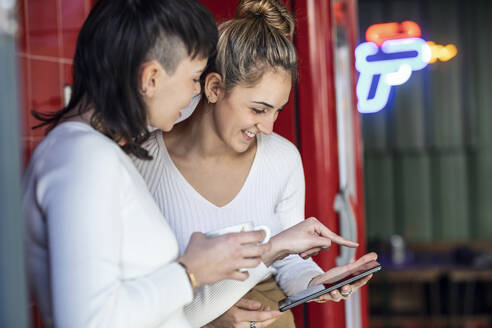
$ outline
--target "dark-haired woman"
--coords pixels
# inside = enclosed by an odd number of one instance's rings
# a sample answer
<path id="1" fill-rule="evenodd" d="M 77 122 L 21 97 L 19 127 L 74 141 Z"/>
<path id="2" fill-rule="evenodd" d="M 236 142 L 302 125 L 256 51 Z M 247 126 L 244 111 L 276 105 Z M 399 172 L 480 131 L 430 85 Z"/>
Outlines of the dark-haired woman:
<path id="1" fill-rule="evenodd" d="M 257 267 L 269 245 L 251 246 L 264 238 L 261 232 L 238 233 L 210 239 L 199 233 L 193 234 L 185 252 L 178 259 L 178 247 L 175 237 L 152 198 L 143 180 L 127 155 L 150 159 L 148 152 L 139 145 L 149 137 L 147 124 L 168 132 L 180 114 L 179 110 L 189 104 L 193 96 L 200 91 L 199 78 L 216 46 L 217 31 L 211 14 L 195 0 L 98 0 L 80 31 L 74 61 L 74 78 L 73 95 L 67 107 L 53 114 L 35 115 L 51 130 L 34 152 L 26 172 L 23 203 L 26 214 L 29 279 L 46 326 L 73 327 L 190 327 L 183 314 L 183 306 L 191 301 L 196 287 L 224 279 L 245 280 L 248 275 L 237 268 Z"/>

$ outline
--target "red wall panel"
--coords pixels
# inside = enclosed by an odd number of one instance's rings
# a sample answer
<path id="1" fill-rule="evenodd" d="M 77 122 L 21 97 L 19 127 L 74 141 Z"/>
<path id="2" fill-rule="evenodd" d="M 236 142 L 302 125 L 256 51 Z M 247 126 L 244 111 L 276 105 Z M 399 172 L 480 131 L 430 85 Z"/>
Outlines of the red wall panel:
<path id="1" fill-rule="evenodd" d="M 333 26 L 331 1 L 321 0 L 297 0 L 296 4 L 297 30 L 297 48 L 300 56 L 298 95 L 300 140 L 301 150 L 306 176 L 306 216 L 315 216 L 335 232 L 339 231 L 338 216 L 334 209 L 334 200 L 339 190 L 339 180 L 337 126 L 332 30 Z M 360 116 L 354 106 L 352 110 L 354 121 L 355 158 L 356 172 L 356 201 L 352 200 L 357 223 L 357 234 L 360 245 L 356 252 L 356 259 L 365 253 L 365 238 L 362 165 L 362 143 L 360 125 Z M 343 303 L 328 302 L 322 305 L 310 304 L 308 308 L 310 327 L 345 327 L 345 313 Z M 351 50 L 355 46 L 357 35 L 357 23 L 356 0 L 345 0 L 346 14 L 344 24 L 348 31 Z M 328 252 L 323 253 L 315 259 L 320 266 L 326 270 L 336 265 L 335 260 L 339 251 L 337 245 Z M 367 291 L 365 287 L 362 291 L 362 326 L 367 328 Z M 352 99 L 355 99 L 355 85 L 356 77 L 354 61 L 352 56 L 352 91 Z"/>
<path id="2" fill-rule="evenodd" d="M 331 34 L 331 18 L 330 1 L 321 0 L 317 1 L 296 1 L 296 15 L 298 20 L 297 33 L 297 48 L 300 56 L 298 94 L 301 154 L 303 159 L 306 178 L 306 215 L 316 217 L 333 231 L 338 231 L 338 225 L 337 216 L 333 208 L 334 199 L 338 191 L 337 127 L 336 116 L 335 91 L 333 81 L 333 56 Z M 343 303 L 335 303 L 330 302 L 322 304 L 308 304 L 310 327 L 341 327 L 345 326 Z M 335 259 L 338 252 L 338 246 L 333 246 L 329 252 L 324 252 L 315 258 L 316 262 L 325 270 L 335 266 Z"/>
<path id="3" fill-rule="evenodd" d="M 63 104 L 63 89 L 64 85 L 71 82 L 71 64 L 78 32 L 90 8 L 90 0 L 19 0 L 18 13 L 19 28 L 18 47 L 17 51 L 21 75 L 20 80 L 20 93 L 22 125 L 22 137 L 24 153 L 24 162 L 27 163 L 30 153 L 42 139 L 44 135 L 44 129 L 31 130 L 31 128 L 38 123 L 30 113 L 32 109 L 43 112 L 58 110 Z"/>
<path id="4" fill-rule="evenodd" d="M 59 0 L 45 0 L 41 1 L 25 1 L 25 8 L 28 37 L 27 38 L 29 49 L 29 53 L 33 55 L 44 56 L 56 58 L 59 57 L 59 49 L 60 45 L 58 25 L 59 20 L 58 9 Z"/>

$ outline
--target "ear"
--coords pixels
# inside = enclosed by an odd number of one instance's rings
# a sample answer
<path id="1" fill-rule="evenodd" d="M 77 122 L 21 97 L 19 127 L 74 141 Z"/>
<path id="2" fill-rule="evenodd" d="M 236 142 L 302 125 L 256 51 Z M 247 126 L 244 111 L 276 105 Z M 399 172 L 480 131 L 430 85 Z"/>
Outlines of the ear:
<path id="1" fill-rule="evenodd" d="M 162 67 L 156 60 L 152 60 L 144 63 L 141 68 L 139 86 L 140 84 L 140 93 L 145 97 L 149 98 L 153 96 L 158 88 L 160 83 L 162 83 L 161 79 L 163 79 L 166 71 Z"/>
<path id="2" fill-rule="evenodd" d="M 213 72 L 215 73 L 210 73 L 205 77 L 204 90 L 205 97 L 209 100 L 207 101 L 211 103 L 216 103 L 219 98 L 223 95 L 223 91 L 222 78 L 220 74 Z"/>

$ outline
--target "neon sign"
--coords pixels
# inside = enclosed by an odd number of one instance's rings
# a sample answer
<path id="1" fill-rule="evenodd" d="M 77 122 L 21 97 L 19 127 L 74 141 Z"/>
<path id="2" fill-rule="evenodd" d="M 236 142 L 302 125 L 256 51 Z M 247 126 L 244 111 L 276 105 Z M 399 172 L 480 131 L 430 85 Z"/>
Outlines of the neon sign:
<path id="1" fill-rule="evenodd" d="M 375 43 L 380 47 L 384 41 L 392 39 L 415 38 L 419 38 L 421 35 L 421 31 L 419 25 L 412 21 L 405 21 L 400 24 L 396 23 L 391 23 L 375 24 L 369 27 L 366 32 L 366 41 Z"/>
<path id="2" fill-rule="evenodd" d="M 438 59 L 443 62 L 449 61 L 451 59 L 456 56 L 458 51 L 457 50 L 456 46 L 453 44 L 449 44 L 445 46 L 441 45 L 439 45 L 431 41 L 428 41 L 429 47 L 430 45 L 432 55 L 429 63 L 435 63 Z"/>
<path id="3" fill-rule="evenodd" d="M 394 86 L 400 85 L 408 81 L 413 71 L 421 70 L 438 59 L 442 61 L 447 61 L 456 55 L 458 49 L 453 45 L 441 46 L 431 42 L 427 42 L 421 38 L 421 29 L 415 22 L 405 21 L 400 24 L 394 23 L 375 24 L 369 27 L 366 32 L 366 41 L 355 48 L 356 69 L 360 73 L 356 89 L 358 101 L 358 110 L 362 113 L 372 113 L 377 112 L 384 108 L 388 102 L 391 89 Z"/>

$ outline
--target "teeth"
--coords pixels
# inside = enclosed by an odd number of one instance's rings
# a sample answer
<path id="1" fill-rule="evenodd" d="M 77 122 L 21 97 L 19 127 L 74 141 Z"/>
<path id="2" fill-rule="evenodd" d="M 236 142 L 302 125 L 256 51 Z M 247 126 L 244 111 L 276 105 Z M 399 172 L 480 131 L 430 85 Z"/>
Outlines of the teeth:
<path id="1" fill-rule="evenodd" d="M 245 131 L 245 133 L 248 137 L 253 138 L 255 135 L 256 134 L 248 131 Z"/>

